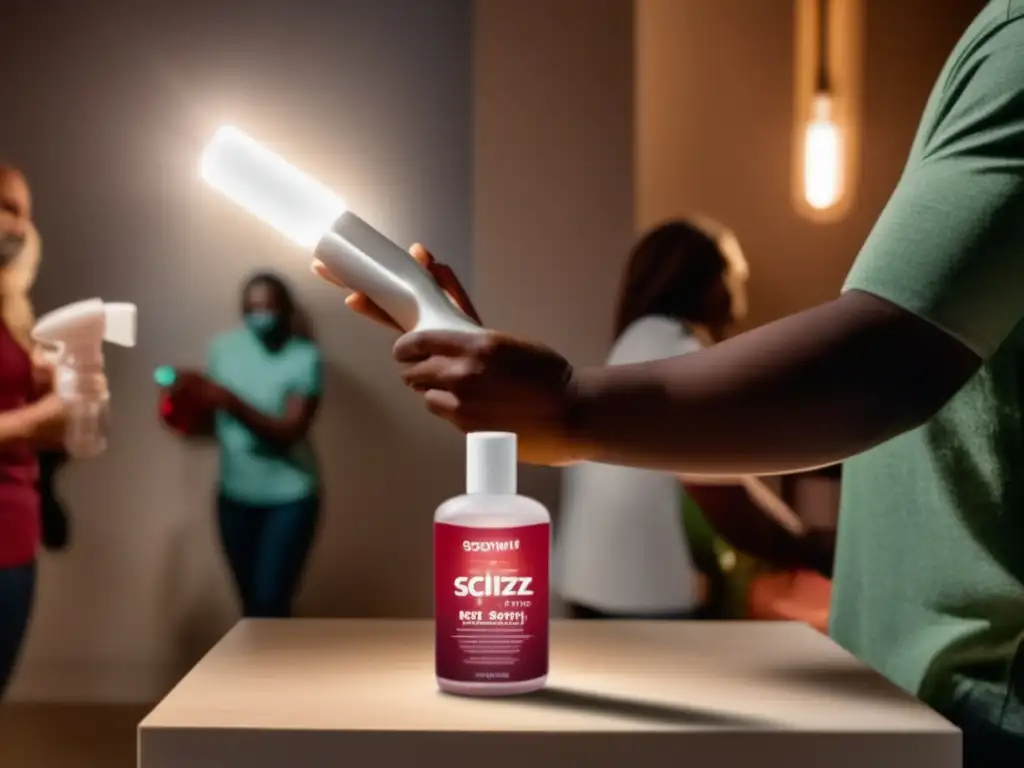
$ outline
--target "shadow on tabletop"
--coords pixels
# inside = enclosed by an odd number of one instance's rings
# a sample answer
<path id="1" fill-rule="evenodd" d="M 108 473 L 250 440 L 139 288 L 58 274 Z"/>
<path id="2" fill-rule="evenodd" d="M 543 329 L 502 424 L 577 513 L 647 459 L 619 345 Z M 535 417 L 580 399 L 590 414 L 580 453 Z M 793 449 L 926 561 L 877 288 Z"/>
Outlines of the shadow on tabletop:
<path id="1" fill-rule="evenodd" d="M 565 710 L 601 716 L 608 716 L 669 726 L 756 729 L 767 729 L 775 727 L 773 723 L 762 719 L 699 708 L 659 703 L 558 687 L 548 687 L 533 693 L 517 696 L 486 698 L 480 697 L 482 702 Z"/>

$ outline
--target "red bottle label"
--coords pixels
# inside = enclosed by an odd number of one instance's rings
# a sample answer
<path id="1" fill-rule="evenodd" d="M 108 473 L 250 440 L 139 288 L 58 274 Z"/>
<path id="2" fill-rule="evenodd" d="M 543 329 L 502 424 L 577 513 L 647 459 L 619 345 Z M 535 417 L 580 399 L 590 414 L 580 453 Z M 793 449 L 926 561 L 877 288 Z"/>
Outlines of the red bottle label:
<path id="1" fill-rule="evenodd" d="M 482 528 L 435 523 L 435 576 L 436 674 L 443 679 L 460 682 L 500 683 L 525 681 L 546 675 L 548 671 L 550 525 L 542 524 L 505 528 Z"/>

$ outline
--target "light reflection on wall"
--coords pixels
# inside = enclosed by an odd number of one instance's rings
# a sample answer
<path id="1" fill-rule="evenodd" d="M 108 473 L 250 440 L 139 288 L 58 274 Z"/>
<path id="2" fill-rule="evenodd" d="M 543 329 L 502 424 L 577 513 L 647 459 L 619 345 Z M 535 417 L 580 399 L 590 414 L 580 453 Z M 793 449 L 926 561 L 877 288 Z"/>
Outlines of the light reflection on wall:
<path id="1" fill-rule="evenodd" d="M 237 324 L 242 279 L 258 268 L 272 268 L 289 279 L 309 313 L 328 362 L 325 400 L 314 432 L 327 482 L 325 519 L 298 607 L 304 613 L 344 615 L 429 615 L 430 582 L 385 581 L 372 566 L 382 550 L 430 573 L 430 511 L 462 483 L 462 440 L 431 418 L 400 383 L 389 355 L 393 335 L 345 312 L 338 293 L 309 275 L 308 258 L 240 210 L 209 204 L 209 192 L 196 176 L 196 157 L 213 128 L 228 119 L 287 149 L 286 155 L 344 193 L 365 218 L 400 243 L 423 240 L 468 280 L 471 223 L 470 0 L 312 0 L 298 4 L 283 0 L 245 4 L 224 0 L 190 3 L 156 0 L 135 6 L 115 0 L 99 0 L 53 9 L 43 2 L 0 11 L 5 98 L 0 144 L 4 155 L 24 167 L 35 189 L 45 257 L 34 299 L 40 311 L 92 294 L 138 302 L 140 343 L 130 354 L 110 353 L 108 369 L 114 394 L 114 445 L 102 460 L 69 469 L 61 484 L 76 525 L 74 549 L 46 562 L 23 669 L 12 696 L 53 693 L 102 699 L 157 694 L 233 621 L 234 604 L 212 524 L 215 458 L 210 449 L 188 449 L 158 426 L 152 372 L 160 364 L 201 365 L 210 335 Z M 395 462 L 403 466 L 403 483 L 393 483 Z M 386 535 L 400 526 L 409 532 L 401 538 Z"/>

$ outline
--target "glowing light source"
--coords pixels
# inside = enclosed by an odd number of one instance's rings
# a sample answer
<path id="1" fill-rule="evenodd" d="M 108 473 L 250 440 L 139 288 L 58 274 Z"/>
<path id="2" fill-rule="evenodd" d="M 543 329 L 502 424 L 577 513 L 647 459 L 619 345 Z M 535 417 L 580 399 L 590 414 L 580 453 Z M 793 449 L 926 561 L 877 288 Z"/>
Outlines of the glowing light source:
<path id="1" fill-rule="evenodd" d="M 416 262 L 408 253 L 347 208 L 344 200 L 315 179 L 300 171 L 235 127 L 227 126 L 219 129 L 200 156 L 200 177 L 235 203 L 309 252 L 347 289 L 365 294 L 404 330 L 444 329 L 480 333 L 480 326 L 456 306 L 427 270 Z"/>
<path id="2" fill-rule="evenodd" d="M 217 131 L 200 157 L 200 177 L 235 203 L 280 232 L 299 246 L 312 251 L 347 208 L 345 202 L 326 186 L 296 168 L 233 126 L 224 126 Z"/>
<path id="3" fill-rule="evenodd" d="M 839 201 L 842 190 L 842 138 L 840 130 L 834 119 L 832 99 L 828 93 L 819 93 L 814 97 L 810 118 L 805 129 L 803 167 L 803 182 L 805 199 L 812 208 L 822 210 L 830 208 Z"/>

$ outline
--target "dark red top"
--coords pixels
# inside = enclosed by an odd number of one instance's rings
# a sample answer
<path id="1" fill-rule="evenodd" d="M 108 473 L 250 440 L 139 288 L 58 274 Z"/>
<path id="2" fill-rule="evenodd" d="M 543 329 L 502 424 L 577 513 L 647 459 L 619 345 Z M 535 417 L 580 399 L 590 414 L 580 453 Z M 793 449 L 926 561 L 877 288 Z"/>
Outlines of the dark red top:
<path id="1" fill-rule="evenodd" d="M 38 475 L 37 453 L 32 445 L 25 443 L 0 449 L 0 568 L 27 564 L 35 558 L 40 536 L 40 499 L 37 487 Z M 4 324 L 0 321 L 0 412 L 14 410 L 25 406 L 33 400 L 35 392 L 32 363 L 28 354 L 17 342 Z"/>

